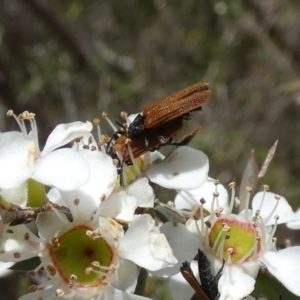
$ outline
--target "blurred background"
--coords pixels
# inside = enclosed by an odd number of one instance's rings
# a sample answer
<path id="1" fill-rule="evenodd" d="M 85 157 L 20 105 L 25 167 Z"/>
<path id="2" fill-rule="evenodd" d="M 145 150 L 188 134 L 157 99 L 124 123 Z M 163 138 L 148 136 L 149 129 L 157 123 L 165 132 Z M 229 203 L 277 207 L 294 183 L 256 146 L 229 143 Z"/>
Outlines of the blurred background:
<path id="1" fill-rule="evenodd" d="M 198 0 L 107 1 L 51 0 L 1 0 L 0 7 L 0 131 L 16 129 L 15 122 L 5 117 L 6 110 L 13 109 L 17 114 L 25 110 L 35 112 L 42 146 L 49 132 L 58 124 L 80 120 L 84 121 L 99 117 L 105 109 L 112 120 L 120 120 L 119 113 L 124 110 L 130 113 L 140 112 L 144 105 L 202 80 L 209 80 L 213 96 L 200 112 L 194 112 L 192 121 L 188 122 L 179 137 L 183 136 L 200 124 L 202 128 L 190 145 L 206 152 L 210 160 L 210 176 L 219 179 L 225 186 L 234 179 L 239 184 L 251 150 L 254 149 L 258 165 L 262 165 L 269 149 L 275 141 L 279 140 L 277 151 L 266 175 L 259 185 L 265 183 L 270 185 L 271 190 L 286 197 L 295 210 L 300 206 L 300 77 L 300 7 L 297 0 L 204 1 Z M 279 233 L 279 243 L 283 243 L 284 238 L 290 238 L 294 244 L 299 243 L 299 232 L 287 231 L 284 226 Z M 111 135 L 109 127 L 104 124 L 103 131 Z M 161 196 L 172 200 L 173 194 Z"/>

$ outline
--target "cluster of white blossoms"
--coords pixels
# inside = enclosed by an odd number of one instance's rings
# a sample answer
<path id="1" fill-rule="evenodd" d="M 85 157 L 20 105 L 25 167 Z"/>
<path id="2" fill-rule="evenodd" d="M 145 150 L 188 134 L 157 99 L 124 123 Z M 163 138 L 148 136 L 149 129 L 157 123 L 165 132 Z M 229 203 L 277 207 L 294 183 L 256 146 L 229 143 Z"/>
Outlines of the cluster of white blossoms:
<path id="1" fill-rule="evenodd" d="M 207 156 L 202 152 L 186 146 L 177 147 L 165 158 L 157 152 L 147 153 L 140 158 L 132 161 L 132 165 L 120 167 L 111 156 L 107 155 L 105 146 L 99 146 L 101 138 L 98 125 L 98 135 L 95 139 L 91 133 L 93 126 L 90 122 L 78 122 L 58 125 L 49 136 L 43 150 L 39 150 L 37 127 L 34 114 L 25 112 L 17 117 L 10 111 L 8 115 L 13 116 L 19 125 L 21 131 L 0 132 L 0 205 L 2 213 L 2 234 L 0 252 L 0 263 L 17 263 L 38 258 L 30 273 L 33 277 L 42 268 L 47 276 L 44 281 L 30 287 L 30 292 L 19 299 L 70 299 L 121 300 L 148 299 L 135 293 L 141 268 L 155 276 L 170 277 L 170 287 L 175 300 L 189 300 L 195 291 L 180 275 L 180 268 L 184 262 L 191 263 L 192 268 L 199 248 L 209 260 L 212 273 L 216 274 L 222 269 L 218 284 L 218 299 L 238 300 L 248 296 L 254 289 L 256 276 L 263 265 L 290 291 L 300 297 L 300 286 L 297 279 L 300 268 L 300 247 L 291 247 L 277 251 L 275 233 L 278 223 L 297 222 L 297 216 L 284 198 L 269 192 L 267 186 L 253 197 L 251 210 L 249 206 L 251 189 L 245 209 L 237 214 L 233 213 L 236 200 L 234 183 L 230 184 L 231 196 L 229 201 L 226 189 L 218 182 L 208 177 L 209 164 Z M 149 181 L 160 186 L 179 191 L 172 207 L 156 204 L 154 191 Z M 193 271 L 197 277 L 199 267 Z M 157 213 L 154 218 L 151 212 Z M 159 218 L 160 214 L 167 219 Z"/>

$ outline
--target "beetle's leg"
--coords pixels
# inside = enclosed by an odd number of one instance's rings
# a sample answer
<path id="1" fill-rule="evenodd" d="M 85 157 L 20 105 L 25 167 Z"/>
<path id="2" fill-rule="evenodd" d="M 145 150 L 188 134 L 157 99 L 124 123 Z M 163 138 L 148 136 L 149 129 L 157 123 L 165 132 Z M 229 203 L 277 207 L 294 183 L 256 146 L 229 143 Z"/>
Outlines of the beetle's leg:
<path id="1" fill-rule="evenodd" d="M 158 140 L 163 144 L 169 143 L 168 142 L 168 140 L 164 138 L 165 137 L 161 135 L 157 135 Z"/>
<path id="2" fill-rule="evenodd" d="M 150 143 L 146 135 L 145 140 L 145 145 L 148 151 L 153 152 L 159 149 L 161 147 L 152 148 L 150 147 Z"/>

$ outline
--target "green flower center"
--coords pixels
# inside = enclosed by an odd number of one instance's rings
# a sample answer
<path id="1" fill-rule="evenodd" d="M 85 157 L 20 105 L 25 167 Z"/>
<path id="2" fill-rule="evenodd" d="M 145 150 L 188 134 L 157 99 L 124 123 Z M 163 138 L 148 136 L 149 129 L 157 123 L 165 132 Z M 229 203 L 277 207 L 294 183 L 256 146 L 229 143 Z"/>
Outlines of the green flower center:
<path id="1" fill-rule="evenodd" d="M 247 223 L 242 221 L 232 219 L 224 218 L 220 218 L 212 227 L 210 231 L 209 238 L 209 244 L 218 257 L 224 258 L 227 262 L 230 254 L 230 259 L 232 263 L 243 262 L 248 260 L 258 253 L 260 249 L 260 245 L 258 237 L 258 231 L 256 227 L 251 223 Z"/>
<path id="2" fill-rule="evenodd" d="M 76 275 L 76 283 L 80 286 L 94 286 L 100 283 L 104 279 L 113 258 L 113 250 L 104 238 L 99 238 L 93 239 L 87 236 L 86 232 L 91 229 L 83 225 L 76 227 L 60 236 L 57 241 L 50 246 L 49 252 L 56 270 L 67 283 L 72 275 Z M 87 272 L 86 269 L 92 267 L 93 262 L 99 262 L 100 267 L 98 272 Z"/>

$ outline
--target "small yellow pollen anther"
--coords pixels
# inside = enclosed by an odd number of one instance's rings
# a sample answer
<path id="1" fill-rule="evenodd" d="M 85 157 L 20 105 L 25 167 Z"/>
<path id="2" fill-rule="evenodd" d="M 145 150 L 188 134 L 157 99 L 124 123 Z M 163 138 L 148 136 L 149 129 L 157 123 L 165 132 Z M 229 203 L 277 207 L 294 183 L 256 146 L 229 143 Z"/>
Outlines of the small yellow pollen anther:
<path id="1" fill-rule="evenodd" d="M 175 205 L 173 201 L 168 201 L 167 204 L 168 207 L 175 207 Z"/>
<path id="2" fill-rule="evenodd" d="M 230 226 L 226 225 L 228 224 L 223 223 L 222 226 L 222 228 L 223 226 L 222 231 L 227 232 L 231 231 L 230 230 Z"/>
<path id="3" fill-rule="evenodd" d="M 86 275 L 90 275 L 91 271 L 92 273 L 93 268 L 89 267 L 85 269 L 85 273 Z"/>
<path id="4" fill-rule="evenodd" d="M 252 193 L 253 190 L 252 187 L 246 187 L 246 191 L 249 193 Z"/>
<path id="5" fill-rule="evenodd" d="M 95 267 L 100 267 L 100 263 L 97 261 L 95 261 L 90 264 Z"/>
<path id="6" fill-rule="evenodd" d="M 118 166 L 120 162 L 118 159 L 113 159 L 113 164 L 116 166 Z"/>
<path id="7" fill-rule="evenodd" d="M 220 196 L 219 195 L 219 192 L 213 192 L 213 196 L 216 197 Z"/>
<path id="8" fill-rule="evenodd" d="M 28 114 L 28 119 L 34 119 L 36 115 L 37 114 L 35 114 L 31 112 Z"/>
<path id="9" fill-rule="evenodd" d="M 70 280 L 77 280 L 77 276 L 74 274 L 73 273 L 70 277 Z"/>
<path id="10" fill-rule="evenodd" d="M 103 118 L 107 118 L 108 114 L 106 111 L 103 111 L 102 116 Z"/>
<path id="11" fill-rule="evenodd" d="M 29 291 L 31 292 L 35 292 L 37 289 L 37 285 L 33 284 L 34 285 L 30 285 L 28 288 Z"/>
<path id="12" fill-rule="evenodd" d="M 64 295 L 64 291 L 60 289 L 57 289 L 55 295 L 58 297 L 62 297 Z"/>
<path id="13" fill-rule="evenodd" d="M 83 137 L 81 136 L 77 137 L 74 139 L 75 144 L 76 143 L 79 143 L 81 141 Z"/>
<path id="14" fill-rule="evenodd" d="M 47 270 L 50 275 L 51 276 L 55 276 L 56 274 L 56 270 L 53 266 L 49 265 L 48 264 L 46 268 Z"/>
<path id="15" fill-rule="evenodd" d="M 216 217 L 220 217 L 224 209 L 221 207 L 220 207 L 216 209 L 215 212 Z"/>
<path id="16" fill-rule="evenodd" d="M 268 191 L 270 189 L 269 185 L 263 185 L 263 190 Z"/>
<path id="17" fill-rule="evenodd" d="M 233 252 L 233 248 L 228 248 L 226 251 L 228 255 L 232 254 Z"/>
<path id="18" fill-rule="evenodd" d="M 125 120 L 126 120 L 126 119 L 128 115 L 128 113 L 124 111 L 123 110 L 120 114 L 121 118 Z"/>
<path id="19" fill-rule="evenodd" d="M 116 265 L 112 264 L 110 266 L 110 270 L 113 272 L 115 272 L 116 268 L 117 269 Z"/>
<path id="20" fill-rule="evenodd" d="M 199 206 L 197 206 L 193 208 L 193 219 L 195 220 L 199 220 L 201 215 L 201 210 Z"/>
<path id="21" fill-rule="evenodd" d="M 100 141 L 104 142 L 102 143 L 107 143 L 112 139 L 106 134 L 102 134 L 104 135 L 101 135 Z"/>
<path id="22" fill-rule="evenodd" d="M 90 237 L 91 236 L 93 235 L 93 231 L 89 230 L 87 230 L 86 233 L 86 235 Z"/>
<path id="23" fill-rule="evenodd" d="M 19 120 L 23 121 L 24 119 L 24 115 L 23 114 L 19 114 L 18 117 Z"/>
<path id="24" fill-rule="evenodd" d="M 217 185 L 221 182 L 219 180 L 215 180 L 214 183 L 216 185 Z"/>
<path id="25" fill-rule="evenodd" d="M 274 196 L 276 200 L 280 200 L 282 198 L 277 194 Z"/>
<path id="26" fill-rule="evenodd" d="M 206 221 L 205 224 L 208 228 L 211 228 L 211 222 L 210 221 Z"/>
<path id="27" fill-rule="evenodd" d="M 100 119 L 98 118 L 94 118 L 93 123 L 95 126 L 99 126 L 100 124 Z"/>
<path id="28" fill-rule="evenodd" d="M 13 110 L 8 110 L 6 114 L 9 118 L 10 117 L 13 115 Z"/>
<path id="29" fill-rule="evenodd" d="M 157 198 L 155 199 L 154 200 L 154 204 L 159 204 L 160 202 L 161 201 Z"/>
<path id="30" fill-rule="evenodd" d="M 52 245 L 57 245 L 59 243 L 59 239 L 55 237 L 51 238 L 51 241 Z"/>
<path id="31" fill-rule="evenodd" d="M 236 184 L 235 182 L 230 182 L 232 183 L 228 183 L 230 184 L 228 185 L 230 189 L 231 189 L 235 188 Z"/>

